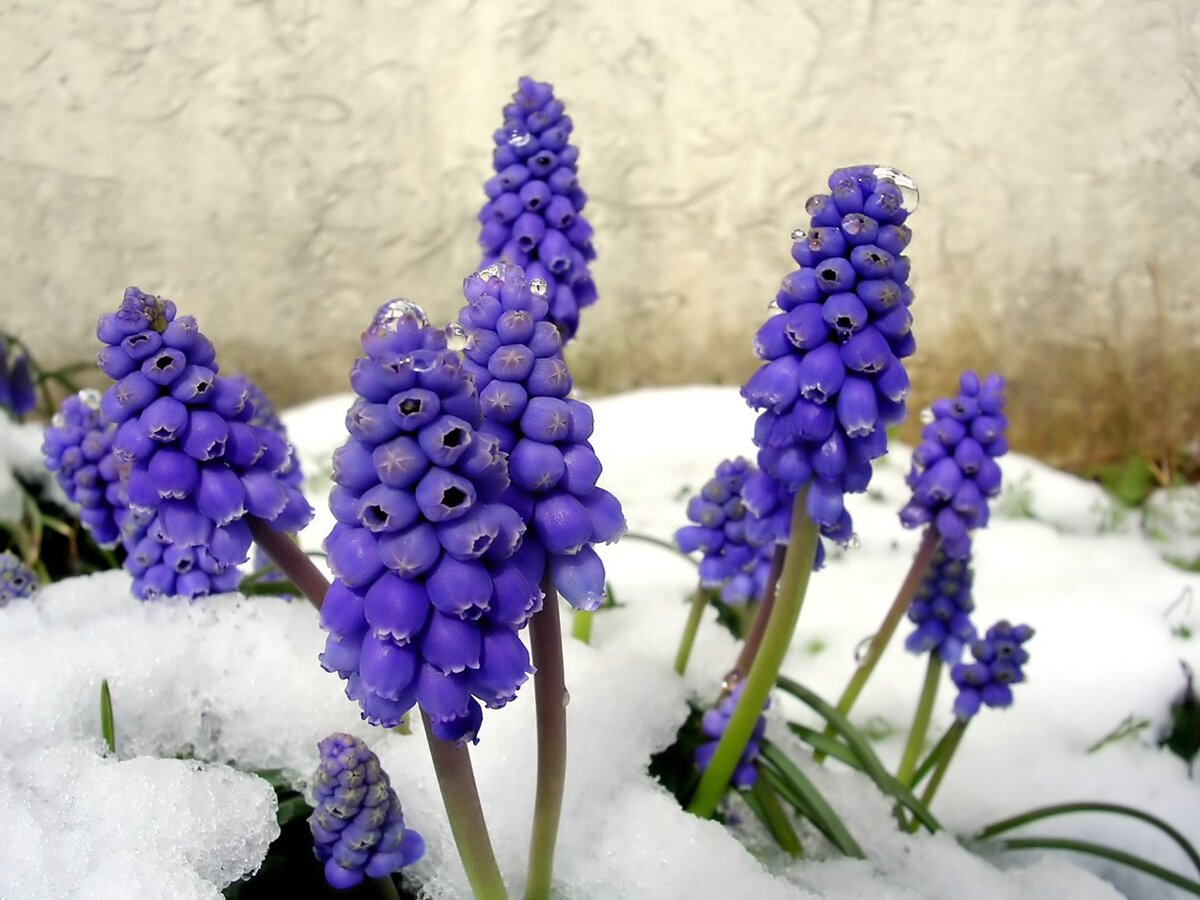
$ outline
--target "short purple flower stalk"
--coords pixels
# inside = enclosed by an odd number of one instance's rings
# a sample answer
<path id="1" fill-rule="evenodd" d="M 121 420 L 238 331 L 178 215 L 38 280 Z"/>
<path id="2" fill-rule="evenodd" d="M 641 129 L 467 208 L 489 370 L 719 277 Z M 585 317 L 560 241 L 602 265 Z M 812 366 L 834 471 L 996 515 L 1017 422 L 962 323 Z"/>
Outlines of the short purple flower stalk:
<path id="1" fill-rule="evenodd" d="M 701 721 L 701 730 L 710 740 L 698 746 L 695 755 L 696 768 L 702 771 L 707 769 L 717 748 L 720 739 L 726 730 L 737 703 L 742 694 L 743 686 L 739 685 L 733 692 L 721 699 L 716 705 L 705 712 Z M 740 789 L 748 789 L 754 786 L 757 779 L 756 762 L 766 726 L 766 715 L 760 715 L 733 773 L 730 784 Z M 764 707 L 764 713 L 770 704 L 769 699 Z"/>
<path id="2" fill-rule="evenodd" d="M 325 878 L 333 888 L 344 889 L 358 885 L 365 877 L 383 878 L 420 859 L 424 852 L 424 841 L 419 833 L 406 827 L 400 803 L 376 755 L 360 739 L 344 733 L 334 733 L 319 743 L 320 762 L 313 783 L 316 804 L 309 821 L 314 841 L 314 854 L 324 865 Z"/>
<path id="3" fill-rule="evenodd" d="M 0 336 L 0 405 L 19 419 L 33 411 L 37 404 L 36 389 L 29 357 L 24 351 L 4 336 Z"/>
<path id="4" fill-rule="evenodd" d="M 535 676 L 538 746 L 538 774 L 526 899 L 539 900 L 549 896 L 566 767 L 566 697 L 557 596 L 559 592 L 576 610 L 591 611 L 599 607 L 604 595 L 606 572 L 592 544 L 616 540 L 625 530 L 625 520 L 617 499 L 596 485 L 602 468 L 588 440 L 594 420 L 586 403 L 569 397 L 574 384 L 561 353 L 561 332 L 549 318 L 548 282 L 529 278 L 517 264 L 496 263 L 464 281 L 466 304 L 458 317 L 465 341 L 466 365 L 479 392 L 485 418 L 482 427 L 508 453 L 511 482 L 503 498 L 522 515 L 528 531 L 518 554 L 528 575 L 538 572 L 546 599 L 543 608 L 531 617 L 530 630 Z"/>
<path id="5" fill-rule="evenodd" d="M 37 575 L 12 552 L 0 550 L 0 607 L 6 606 L 11 600 L 31 597 L 41 587 Z"/>
<path id="6" fill-rule="evenodd" d="M 496 709 L 513 699 L 531 671 L 529 656 L 518 633 L 542 602 L 538 556 L 516 553 L 526 532 L 523 518 L 501 497 L 509 485 L 508 461 L 497 438 L 479 430 L 483 419 L 478 392 L 459 352 L 447 349 L 445 334 L 430 327 L 419 306 L 395 300 L 383 306 L 361 340 L 366 356 L 355 361 L 350 380 L 359 396 L 345 417 L 350 438 L 334 455 L 330 505 L 337 522 L 325 542 L 335 579 L 322 610 L 322 625 L 329 633 L 321 664 L 347 681 L 347 695 L 359 702 L 365 720 L 386 727 L 397 726 L 415 703 L 429 715 L 435 736 L 446 741 L 475 740 L 482 721 L 481 702 Z"/>
<path id="7" fill-rule="evenodd" d="M 810 229 L 794 233 L 793 257 L 801 267 L 786 278 L 776 298 L 780 313 L 769 318 L 755 336 L 755 352 L 765 362 L 744 386 L 743 395 L 751 406 L 761 410 L 755 431 L 760 467 L 786 484 L 793 493 L 808 485 L 805 510 L 826 537 L 843 542 L 851 538 L 853 527 L 843 501 L 844 493 L 865 491 L 872 475 L 871 461 L 887 453 L 886 427 L 904 419 L 909 378 L 901 361 L 915 350 L 909 308 L 914 297 L 908 286 L 909 260 L 901 254 L 911 239 L 902 185 L 911 184 L 902 174 L 869 165 L 836 170 L 829 178 L 830 194 L 811 197 L 806 207 L 811 217 Z"/>
<path id="8" fill-rule="evenodd" d="M 117 426 L 104 420 L 100 408 L 101 396 L 96 390 L 86 389 L 66 398 L 45 432 L 42 450 L 47 468 L 52 472 L 69 500 L 79 506 L 79 519 L 99 546 L 109 547 L 118 543 L 122 535 L 121 523 L 129 513 L 122 496 L 118 461 L 111 450 Z"/>
<path id="9" fill-rule="evenodd" d="M 995 459 L 1007 451 L 1007 418 L 1003 415 L 1005 379 L 994 373 L 981 381 L 973 371 L 965 371 L 960 378 L 960 389 L 957 397 L 938 399 L 931 407 L 932 418 L 922 429 L 920 444 L 913 451 L 912 468 L 906 480 L 913 491 L 913 497 L 900 513 L 901 522 L 910 529 L 929 524 L 935 529 L 948 556 L 964 560 L 970 551 L 970 532 L 987 524 L 989 512 L 988 499 L 997 495 L 1001 486 L 1001 470 Z"/>
<path id="10" fill-rule="evenodd" d="M 975 716 L 983 705 L 992 708 L 1005 708 L 1011 705 L 1013 698 L 1011 686 L 1024 680 L 1023 667 L 1030 657 L 1023 646 L 1035 633 L 1029 625 L 1013 625 L 1003 620 L 990 627 L 984 637 L 973 642 L 970 646 L 974 662 L 956 664 L 951 672 L 951 678 L 960 691 L 954 703 L 954 712 L 957 719 L 966 722 Z"/>
<path id="11" fill-rule="evenodd" d="M 478 215 L 482 226 L 479 240 L 484 252 L 481 268 L 502 260 L 522 267 L 529 279 L 542 279 L 546 284 L 550 319 L 560 330 L 564 339 L 570 339 L 578 328 L 580 309 L 595 302 L 597 294 L 587 263 L 596 257 L 591 240 L 593 231 L 582 214 L 587 198 L 577 182 L 578 149 L 568 142 L 574 126 L 548 84 L 522 76 L 512 102 L 504 107 L 504 125 L 492 135 L 496 145 L 493 155 L 494 176 L 484 183 L 488 201 Z"/>
<path id="12" fill-rule="evenodd" d="M 126 501 L 135 518 L 125 537 L 128 570 L 135 576 L 135 593 L 147 599 L 177 593 L 192 596 L 231 588 L 237 584 L 236 567 L 247 559 L 252 527 L 297 532 L 313 515 L 301 492 L 282 478 L 291 452 L 286 442 L 268 429 L 250 423 L 255 411 L 242 381 L 218 375 L 214 349 L 190 316 L 177 317 L 174 303 L 129 288 L 118 312 L 101 317 L 96 333 L 104 345 L 98 357 L 100 368 L 117 382 L 101 398 L 101 415 L 116 426 L 112 450 L 122 473 Z"/>
<path id="13" fill-rule="evenodd" d="M 972 596 L 973 578 L 969 552 L 965 559 L 953 559 L 940 546 L 908 611 L 908 618 L 918 626 L 906 639 L 906 649 L 915 654 L 932 653 L 949 666 L 959 662 L 964 648 L 976 638 L 976 630 L 969 616 L 975 608 Z"/>

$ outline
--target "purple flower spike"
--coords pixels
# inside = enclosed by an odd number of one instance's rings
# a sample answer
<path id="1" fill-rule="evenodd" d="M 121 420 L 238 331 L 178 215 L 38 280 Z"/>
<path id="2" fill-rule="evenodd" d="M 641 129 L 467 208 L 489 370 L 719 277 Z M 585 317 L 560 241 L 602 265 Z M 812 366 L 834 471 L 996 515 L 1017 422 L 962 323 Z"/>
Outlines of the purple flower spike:
<path id="1" fill-rule="evenodd" d="M 792 255 L 801 268 L 785 278 L 776 299 L 780 311 L 760 328 L 753 347 L 763 363 L 741 391 L 748 403 L 761 412 L 755 434 L 760 469 L 783 483 L 791 494 L 809 486 L 807 510 L 827 538 L 846 542 L 854 529 L 842 499 L 845 493 L 865 491 L 871 478 L 871 461 L 887 453 L 885 428 L 904 419 L 908 377 L 900 360 L 913 353 L 907 259 L 900 255 L 911 235 L 902 224 L 908 213 L 899 183 L 909 186 L 908 178 L 892 170 L 867 165 L 837 170 L 829 179 L 830 194 L 812 197 L 805 206 L 811 218 L 809 229 L 794 231 Z"/>
<path id="2" fill-rule="evenodd" d="M 105 422 L 100 409 L 100 394 L 89 388 L 66 398 L 45 432 L 42 449 L 47 468 L 52 471 L 69 499 L 80 506 L 80 519 L 97 543 L 107 548 L 115 545 L 121 537 L 120 521 L 124 518 L 124 504 L 119 500 L 120 482 L 120 466 L 112 451 L 116 428 L 114 424 Z"/>
<path id="3" fill-rule="evenodd" d="M 561 354 L 561 340 L 552 323 L 547 280 L 529 277 L 517 266 L 498 262 L 466 280 L 463 293 L 468 302 L 458 315 L 468 343 L 466 369 L 473 375 L 481 397 L 502 402 L 485 402 L 482 430 L 495 436 L 500 446 L 509 448 L 511 484 L 504 495 L 511 507 L 524 513 L 530 536 L 523 556 L 530 566 L 523 574 L 536 585 L 548 566 L 564 597 L 577 609 L 595 609 L 604 595 L 604 568 L 591 545 L 616 540 L 625 529 L 625 520 L 617 499 L 596 485 L 602 468 L 588 440 L 593 426 L 591 409 L 582 401 L 568 397 L 573 381 Z M 496 362 L 508 357 L 531 361 L 519 368 Z"/>
<path id="4" fill-rule="evenodd" d="M 701 730 L 709 740 L 699 745 L 696 750 L 695 761 L 698 769 L 703 772 L 711 762 L 717 746 L 728 725 L 744 686 L 740 683 L 732 693 L 725 697 L 714 707 L 706 711 L 701 721 Z M 766 725 L 765 715 L 760 715 L 731 779 L 731 784 L 740 789 L 752 788 L 757 779 L 757 771 L 754 764 L 759 752 Z M 763 712 L 770 706 L 769 698 Z"/>
<path id="5" fill-rule="evenodd" d="M 31 597 L 41 585 L 35 573 L 10 551 L 0 551 L 0 607 L 7 605 L 11 600 Z"/>
<path id="6" fill-rule="evenodd" d="M 964 648 L 976 638 L 976 631 L 970 619 L 974 606 L 972 597 L 973 575 L 969 556 L 962 560 L 951 558 L 940 546 L 908 612 L 908 618 L 918 626 L 907 638 L 906 647 L 910 652 L 921 654 L 928 652 L 936 653 L 944 663 L 951 665 L 959 663 Z"/>
<path id="7" fill-rule="evenodd" d="M 321 664 L 347 681 L 347 695 L 359 702 L 364 719 L 389 728 L 397 724 L 418 703 L 442 740 L 477 740 L 484 705 L 497 708 L 512 699 L 532 669 L 518 634 L 540 599 L 515 558 L 526 528 L 503 496 L 509 485 L 507 458 L 492 435 L 480 431 L 483 420 L 479 394 L 460 352 L 448 348 L 446 333 L 432 329 L 419 307 L 402 300 L 383 305 L 361 342 L 367 356 L 356 361 L 351 382 L 361 394 L 347 418 L 349 441 L 336 453 L 330 504 L 338 523 L 325 541 L 336 578 L 321 618 L 328 637 Z"/>
<path id="8" fill-rule="evenodd" d="M 1005 379 L 994 373 L 981 381 L 974 372 L 966 371 L 960 377 L 960 389 L 957 397 L 938 399 L 931 407 L 932 419 L 923 427 L 920 444 L 914 449 L 912 467 L 906 481 L 913 490 L 913 497 L 900 513 L 901 523 L 910 528 L 932 523 L 948 556 L 966 560 L 970 551 L 970 532 L 987 524 L 989 512 L 987 499 L 998 495 L 1001 485 L 1001 471 L 995 459 L 1007 451 L 1005 433 L 1007 421 L 1003 414 Z"/>
<path id="9" fill-rule="evenodd" d="M 350 888 L 362 882 L 364 877 L 377 878 L 385 877 L 420 859 L 424 852 L 424 841 L 417 832 L 406 828 L 400 803 L 376 755 L 359 739 L 345 733 L 335 733 L 319 743 L 320 762 L 312 784 L 316 802 L 309 824 L 313 835 L 315 856 L 323 863 L 326 881 L 336 889 Z"/>
<path id="10" fill-rule="evenodd" d="M 96 334 L 106 346 L 99 357 L 107 373 L 121 376 L 99 402 L 100 423 L 114 430 L 111 464 L 97 465 L 98 475 L 106 468 L 119 474 L 118 490 L 105 489 L 107 502 L 129 508 L 113 515 L 128 554 L 125 565 L 134 577 L 134 593 L 145 600 L 179 593 L 192 597 L 234 589 L 238 581 L 236 566 L 246 560 L 251 537 L 247 516 L 254 515 L 281 531 L 296 531 L 311 519 L 311 510 L 299 490 L 300 474 L 286 441 L 277 431 L 273 409 L 256 410 L 255 398 L 266 399 L 242 379 L 219 376 L 213 348 L 191 317 L 177 317 L 175 304 L 129 287 L 118 312 L 101 317 Z M 60 445 L 64 438 L 52 427 L 47 433 L 47 454 Z"/>
<path id="11" fill-rule="evenodd" d="M 528 277 L 542 279 L 546 284 L 547 317 L 568 341 L 578 328 L 580 309 L 595 302 L 597 294 L 587 263 L 596 257 L 591 240 L 593 230 L 581 214 L 587 198 L 576 182 L 578 150 L 567 142 L 574 126 L 553 94 L 551 86 L 523 76 L 511 103 L 504 107 L 504 125 L 494 133 L 493 163 L 496 175 L 484 185 L 489 200 L 478 215 L 481 223 L 480 243 L 484 253 L 481 268 L 503 261 L 525 268 Z M 529 373 L 515 374 L 510 368 L 494 374 L 510 382 L 523 381 Z M 528 343 L 528 337 L 504 338 L 501 343 Z"/>
<path id="12" fill-rule="evenodd" d="M 0 393 L 0 405 L 8 407 L 16 416 L 21 417 L 29 414 L 36 408 L 37 402 L 35 384 L 28 355 L 22 350 L 18 349 L 14 355 L 6 361 L 7 353 L 0 354 L 0 383 L 4 388 Z"/>
<path id="13" fill-rule="evenodd" d="M 1023 646 L 1035 633 L 1029 625 L 1014 626 L 1002 619 L 989 629 L 984 637 L 973 642 L 970 646 L 975 662 L 955 665 L 951 671 L 951 678 L 960 690 L 954 704 L 955 716 L 962 721 L 969 721 L 982 707 L 1003 708 L 1010 706 L 1013 700 L 1011 685 L 1024 680 L 1023 667 L 1030 657 Z"/>

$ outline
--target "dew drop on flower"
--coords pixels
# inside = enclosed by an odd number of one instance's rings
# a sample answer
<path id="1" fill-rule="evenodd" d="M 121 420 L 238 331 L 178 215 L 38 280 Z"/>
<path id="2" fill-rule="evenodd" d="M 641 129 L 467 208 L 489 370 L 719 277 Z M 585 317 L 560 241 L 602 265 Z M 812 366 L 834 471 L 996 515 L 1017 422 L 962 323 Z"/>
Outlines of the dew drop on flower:
<path id="1" fill-rule="evenodd" d="M 741 673 L 737 669 L 733 669 L 722 679 L 722 692 L 726 694 L 732 693 L 742 679 Z"/>
<path id="2" fill-rule="evenodd" d="M 857 550 L 861 548 L 861 542 L 857 533 L 853 533 L 847 545 L 853 550 Z"/>
<path id="3" fill-rule="evenodd" d="M 530 292 L 538 296 L 545 296 L 547 291 L 547 283 L 544 279 L 538 278 L 534 278 L 529 281 Z"/>
<path id="4" fill-rule="evenodd" d="M 529 144 L 532 138 L 530 132 L 519 130 L 514 130 L 509 133 L 507 142 L 510 146 L 517 147 L 523 147 Z"/>
<path id="5" fill-rule="evenodd" d="M 443 333 L 446 339 L 447 349 L 454 351 L 461 351 L 468 348 L 470 342 L 468 334 L 460 324 L 456 323 L 451 323 L 444 328 Z"/>
<path id="6" fill-rule="evenodd" d="M 568 690 L 564 687 L 563 696 L 563 700 L 562 702 L 564 707 L 568 706 L 570 702 L 570 694 Z"/>
<path id="7" fill-rule="evenodd" d="M 419 305 L 404 299 L 395 299 L 381 306 L 376 315 L 372 325 L 372 330 L 385 331 L 395 331 L 399 322 L 409 318 L 424 328 L 429 325 L 429 321 L 424 311 Z"/>
<path id="8" fill-rule="evenodd" d="M 920 420 L 922 424 L 929 424 L 933 422 L 935 418 L 935 416 L 931 408 L 926 407 L 920 411 Z"/>
<path id="9" fill-rule="evenodd" d="M 878 180 L 892 183 L 898 188 L 902 196 L 904 209 L 910 213 L 916 210 L 920 199 L 919 190 L 914 180 L 904 173 L 892 167 L 881 166 L 875 168 L 872 173 Z"/>
<path id="10" fill-rule="evenodd" d="M 93 410 L 100 409 L 102 395 L 98 390 L 91 388 L 85 388 L 78 392 L 79 399 L 85 406 Z"/>
<path id="11" fill-rule="evenodd" d="M 55 413 L 51 419 L 51 424 L 54 428 L 63 429 L 66 425 L 66 420 L 62 413 Z"/>
<path id="12" fill-rule="evenodd" d="M 767 306 L 767 310 L 770 315 L 783 312 L 779 304 L 777 299 L 772 299 Z"/>
<path id="13" fill-rule="evenodd" d="M 492 264 L 480 270 L 477 274 L 482 280 L 503 279 L 507 270 L 507 264 L 502 261 Z"/>
<path id="14" fill-rule="evenodd" d="M 797 228 L 792 230 L 791 235 L 791 240 L 794 242 L 800 242 L 806 238 L 807 230 L 803 228 Z"/>

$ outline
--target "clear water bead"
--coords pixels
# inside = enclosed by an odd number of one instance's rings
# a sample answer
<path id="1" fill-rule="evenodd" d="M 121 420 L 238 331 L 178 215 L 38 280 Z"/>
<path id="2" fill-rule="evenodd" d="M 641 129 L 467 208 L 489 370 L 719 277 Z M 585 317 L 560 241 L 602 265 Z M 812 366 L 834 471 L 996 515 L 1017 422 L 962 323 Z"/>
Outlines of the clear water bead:
<path id="1" fill-rule="evenodd" d="M 532 135 L 526 131 L 513 130 L 509 134 L 507 142 L 510 146 L 517 147 L 523 147 L 528 145 L 532 139 Z"/>
<path id="2" fill-rule="evenodd" d="M 81 402 L 87 407 L 93 410 L 100 409 L 102 397 L 101 393 L 97 390 L 92 388 L 86 388 L 78 391 L 78 396 Z"/>
<path id="3" fill-rule="evenodd" d="M 451 323 L 442 330 L 446 340 L 447 349 L 454 351 L 462 351 L 468 348 L 470 342 L 468 334 L 464 328 L 458 323 Z"/>
<path id="4" fill-rule="evenodd" d="M 541 278 L 534 278 L 529 281 L 530 292 L 538 296 L 545 296 L 548 288 L 547 282 Z"/>
<path id="5" fill-rule="evenodd" d="M 807 234 L 807 230 L 803 228 L 797 228 L 791 231 L 791 240 L 795 243 L 805 240 Z"/>
<path id="6" fill-rule="evenodd" d="M 935 415 L 932 409 L 928 407 L 925 408 L 920 411 L 920 420 L 922 424 L 931 424 L 935 419 Z"/>
<path id="7" fill-rule="evenodd" d="M 477 273 L 480 278 L 484 280 L 499 279 L 503 280 L 508 270 L 508 264 L 502 261 L 498 261 L 482 269 Z"/>
<path id="8" fill-rule="evenodd" d="M 900 191 L 903 201 L 903 207 L 907 212 L 912 213 L 917 209 L 920 197 L 919 190 L 914 180 L 906 174 L 892 167 L 881 166 L 875 168 L 872 173 L 878 181 L 893 183 Z"/>
<path id="9" fill-rule="evenodd" d="M 394 299 L 380 307 L 373 322 L 372 329 L 386 331 L 396 331 L 400 322 L 406 320 L 415 321 L 420 327 L 427 327 L 429 323 L 428 317 L 420 306 L 410 301 L 403 299 Z"/>

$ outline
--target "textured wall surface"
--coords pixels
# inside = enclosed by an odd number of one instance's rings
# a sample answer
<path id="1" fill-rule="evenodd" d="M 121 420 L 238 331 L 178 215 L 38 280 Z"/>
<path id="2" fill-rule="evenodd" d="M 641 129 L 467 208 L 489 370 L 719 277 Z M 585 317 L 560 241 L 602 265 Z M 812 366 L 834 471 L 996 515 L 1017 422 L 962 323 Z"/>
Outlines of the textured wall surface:
<path id="1" fill-rule="evenodd" d="M 220 348 L 226 369 L 247 371 L 284 403 L 343 388 L 358 334 L 380 301 L 403 294 L 445 319 L 458 307 L 460 279 L 478 262 L 475 221 L 501 107 L 524 72 L 554 83 L 572 118 L 598 251 L 599 305 L 588 310 L 569 357 L 578 380 L 596 390 L 698 380 L 740 382 L 755 366 L 748 343 L 790 262 L 788 235 L 832 167 L 869 160 L 894 165 L 915 176 L 923 192 L 912 248 L 919 353 L 913 360 L 917 403 L 950 389 L 958 367 L 999 368 L 1010 376 L 1017 446 L 1067 461 L 1116 454 L 1135 444 L 1150 453 L 1194 437 L 1200 425 L 1200 6 L 1190 0 L 974 3 L 921 0 L 725 4 L 716 0 L 472 3 L 90 0 L 0 0 L 0 327 L 20 334 L 50 363 L 91 352 L 94 318 L 115 305 L 127 283 L 170 296 L 197 316 Z"/>

